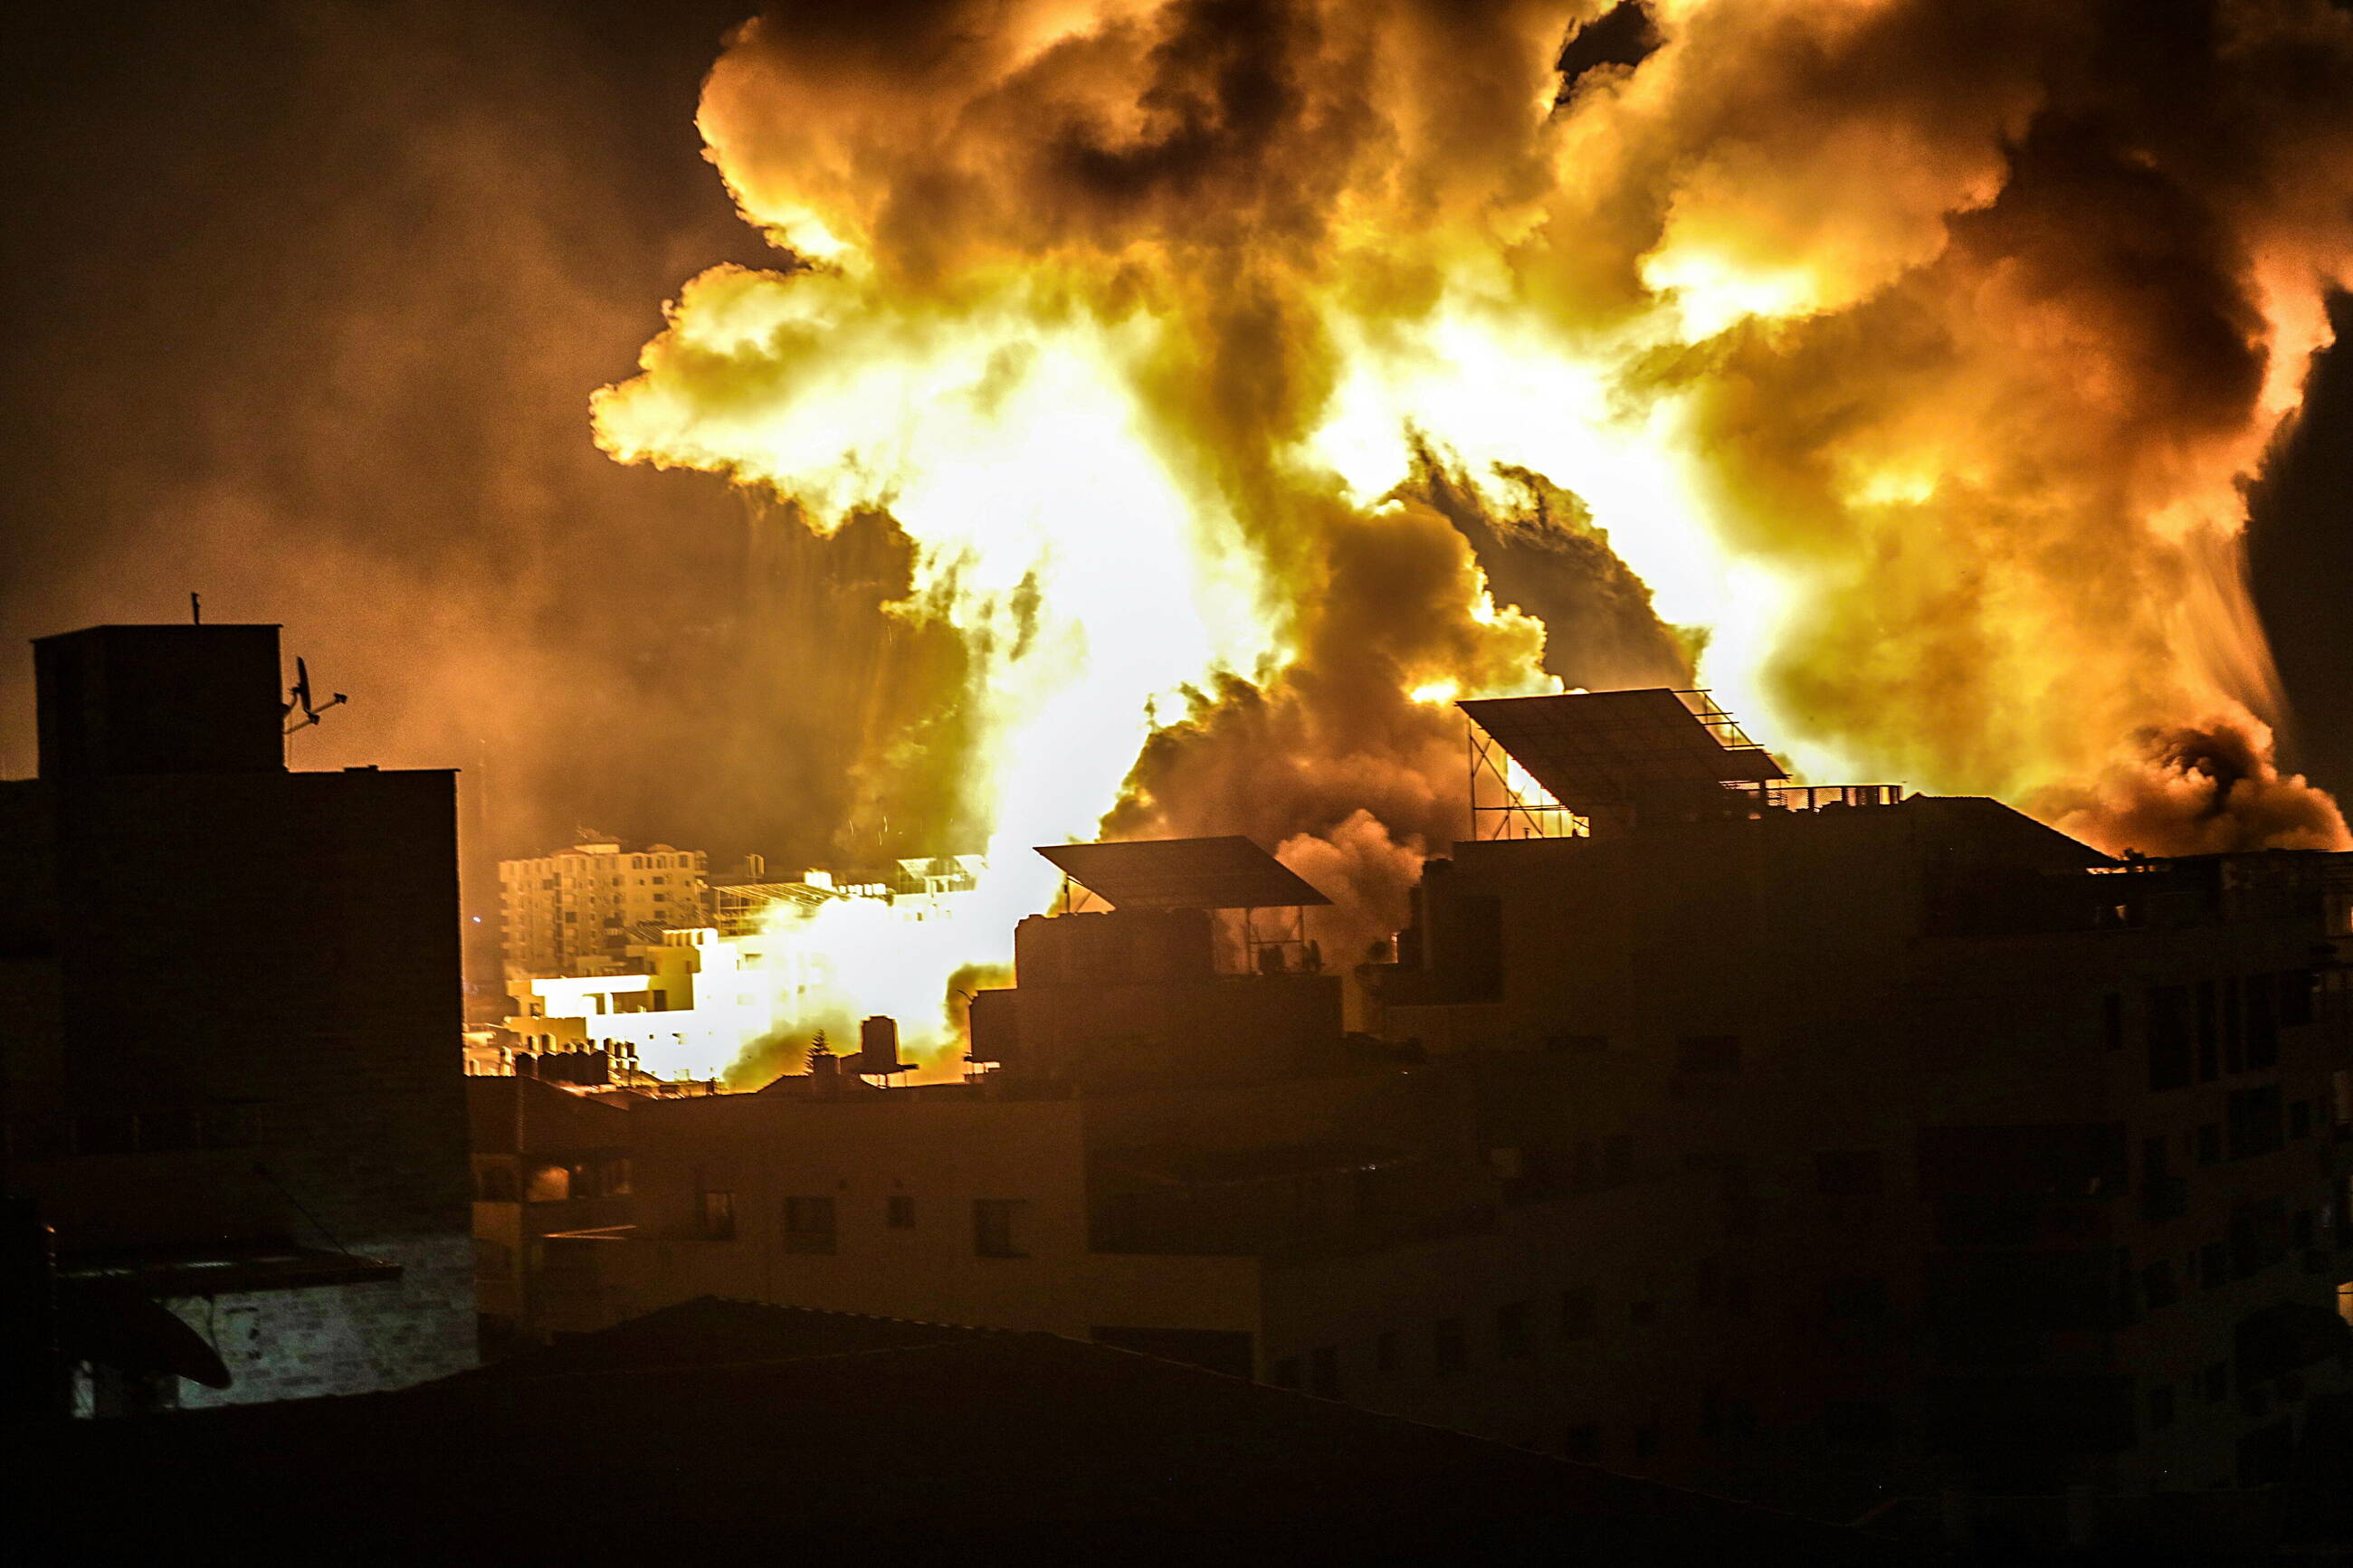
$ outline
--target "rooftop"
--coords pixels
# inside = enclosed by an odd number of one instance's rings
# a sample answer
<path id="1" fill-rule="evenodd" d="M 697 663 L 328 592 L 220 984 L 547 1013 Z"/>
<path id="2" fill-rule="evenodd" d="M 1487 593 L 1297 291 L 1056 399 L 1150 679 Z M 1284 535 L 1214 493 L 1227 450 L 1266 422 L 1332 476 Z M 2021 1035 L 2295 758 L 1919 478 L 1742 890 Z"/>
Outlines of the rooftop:
<path id="1" fill-rule="evenodd" d="M 28 1498 L 127 1497 L 136 1506 L 60 1509 L 51 1521 L 82 1556 L 214 1540 L 248 1551 L 365 1541 L 372 1550 L 459 1550 L 470 1560 L 651 1562 L 849 1548 L 870 1559 L 953 1549 L 960 1562 L 1041 1548 L 1265 1560 L 1307 1552 L 1371 1558 L 1534 1555 L 1559 1563 L 1785 1562 L 1823 1565 L 1894 1560 L 1871 1538 L 1135 1353 L 1034 1333 L 995 1332 L 703 1298 L 563 1345 L 402 1393 L 90 1424 L 59 1433 L 20 1479 Z"/>
<path id="2" fill-rule="evenodd" d="M 1269 909 L 1328 905 L 1331 900 L 1248 837 L 1231 836 L 1039 847 L 1038 851 L 1073 881 L 1120 910 L 1160 909 L 1176 910 Z"/>
<path id="3" fill-rule="evenodd" d="M 1588 816 L 1595 808 L 1626 805 L 1658 792 L 1705 791 L 1736 784 L 1759 784 L 1787 777 L 1785 770 L 1702 693 L 1651 689 L 1462 701 L 1459 706 L 1565 808 Z"/>

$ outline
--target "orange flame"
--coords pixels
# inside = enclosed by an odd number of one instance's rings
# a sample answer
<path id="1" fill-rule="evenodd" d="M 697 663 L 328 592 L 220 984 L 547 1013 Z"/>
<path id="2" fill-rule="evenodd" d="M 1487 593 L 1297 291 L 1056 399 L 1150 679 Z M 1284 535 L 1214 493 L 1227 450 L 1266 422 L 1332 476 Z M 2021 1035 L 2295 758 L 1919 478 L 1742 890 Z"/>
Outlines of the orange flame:
<path id="1" fill-rule="evenodd" d="M 596 399 L 596 439 L 617 458 L 718 470 L 789 499 L 816 530 L 884 510 L 914 545 L 918 571 L 900 616 L 954 629 L 970 656 L 964 803 L 996 829 L 985 917 L 938 960 L 1001 961 L 1008 915 L 1046 906 L 1051 877 L 1025 847 L 1113 831 L 1256 831 L 1356 891 L 1375 931 L 1418 851 L 1460 824 L 1459 742 L 1440 697 L 1698 679 L 1812 778 L 1865 775 L 2004 797 L 2112 849 L 2347 845 L 2336 804 L 2273 765 L 2274 679 L 2241 576 L 2242 499 L 2327 335 L 2322 297 L 2353 271 L 2353 19 L 2314 0 L 2237 8 L 2186 49 L 2097 8 L 1683 0 L 1596 19 L 1588 5 L 1332 0 L 972 0 L 850 13 L 786 5 L 738 33 L 707 82 L 700 127 L 744 216 L 787 254 L 773 272 L 720 267 L 688 284 L 635 377 Z"/>

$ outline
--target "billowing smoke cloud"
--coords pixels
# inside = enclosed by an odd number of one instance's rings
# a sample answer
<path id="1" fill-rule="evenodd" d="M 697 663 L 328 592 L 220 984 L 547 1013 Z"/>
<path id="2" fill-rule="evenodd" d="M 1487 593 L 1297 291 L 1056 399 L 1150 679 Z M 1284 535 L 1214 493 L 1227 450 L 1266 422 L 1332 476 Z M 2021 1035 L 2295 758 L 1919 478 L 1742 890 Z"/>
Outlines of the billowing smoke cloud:
<path id="1" fill-rule="evenodd" d="M 1492 508 L 1477 489 L 1426 452 L 1386 509 L 1334 531 L 1325 576 L 1303 595 L 1293 660 L 1261 688 L 1232 677 L 1187 697 L 1186 719 L 1160 730 L 1145 743 L 1122 802 L 1103 825 L 1113 837 L 1242 832 L 1275 846 L 1289 863 L 1335 898 L 1335 911 L 1316 917 L 1335 954 L 1364 949 L 1399 927 L 1422 853 L 1462 834 L 1469 809 L 1464 721 L 1450 706 L 1454 696 L 1535 687 L 1530 668 L 1538 664 L 1559 684 L 1586 689 L 1690 685 L 1693 669 L 1683 639 L 1656 618 L 1648 593 L 1618 559 L 1577 498 L 1531 474 L 1501 475 L 1510 505 Z M 1484 592 L 1510 616 L 1482 622 Z M 1521 635 L 1495 635 L 1507 623 Z"/>
<path id="2" fill-rule="evenodd" d="M 2003 795 L 2105 847 L 2158 852 L 2348 842 L 2336 805 L 2274 762 L 2274 679 L 2241 577 L 2242 492 L 2291 414 L 2353 254 L 2353 19 L 2315 0 L 2176 5 L 1662 3 L 1653 6 L 1282 0 L 777 5 L 740 34 L 707 84 L 701 127 L 745 216 L 791 257 L 781 271 L 718 270 L 690 284 L 637 377 L 599 397 L 598 440 L 617 458 L 716 470 L 789 498 L 822 536 L 885 515 L 913 551 L 901 616 L 965 650 L 948 808 L 997 829 L 999 854 L 1061 836 L 1245 831 L 1348 897 L 1335 931 L 1348 942 L 1393 924 L 1416 858 L 1463 823 L 1459 694 L 1705 682 L 1806 771 Z"/>
<path id="3" fill-rule="evenodd" d="M 710 178 L 690 121 L 699 83 L 737 6 L 306 2 L 266 7 L 113 6 L 26 22 L 14 64 L 8 292 L 17 332 L 6 378 L 8 548 L 0 589 L 0 773 L 33 768 L 29 638 L 99 621 L 184 619 L 195 589 L 209 620 L 277 621 L 319 681 L 353 700 L 292 743 L 296 766 L 459 766 L 475 973 L 496 974 L 496 857 L 543 853 L 586 824 L 730 856 L 759 848 L 788 866 L 916 851 L 904 818 L 932 808 L 913 752 L 953 748 L 965 649 L 881 607 L 906 595 L 911 550 L 879 517 L 823 540 L 722 483 L 616 468 L 587 439 L 582 399 L 628 366 L 680 276 L 725 258 L 768 256 Z"/>
<path id="4" fill-rule="evenodd" d="M 1767 670 L 1783 722 L 1899 777 L 2005 795 L 2101 844 L 2165 852 L 2347 842 L 2335 805 L 2274 767 L 2265 714 L 2280 708 L 2269 657 L 2244 590 L 2239 542 L 2245 481 L 2260 468 L 2327 331 L 2324 294 L 2353 260 L 2353 16 L 2324 5 L 1883 6 L 1766 23 L 1709 8 L 1693 14 L 1661 68 L 1658 124 L 1681 129 L 1719 115 L 1675 195 L 1646 276 L 1669 279 L 1724 266 L 1734 279 L 1801 279 L 1806 308 L 1739 321 L 1680 365 L 1725 536 L 1796 574 L 1803 599 Z"/>
<path id="5" fill-rule="evenodd" d="M 779 5 L 727 47 L 702 100 L 711 153 L 756 228 L 734 221 L 683 124 L 654 148 L 734 10 L 320 1 L 232 16 L 157 5 L 85 29 L 22 95 L 11 259 L 14 574 L 0 573 L 9 637 L 180 612 L 192 587 L 216 618 L 273 619 L 353 706 L 298 742 L 297 763 L 465 766 L 474 860 L 543 848 L 585 821 L 721 851 L 855 861 L 1088 831 L 1251 831 L 1382 925 L 1421 850 L 1460 831 L 1460 732 L 1441 692 L 1703 681 L 1810 773 L 1996 793 L 2114 849 L 2344 843 L 2336 805 L 2275 763 L 2274 678 L 2241 578 L 2242 492 L 2287 426 L 2353 252 L 2353 23 L 2321 0 L 1799 4 L 1052 0 Z M 688 286 L 643 377 L 603 408 L 608 447 L 748 484 L 619 468 L 580 438 L 579 395 L 621 374 L 675 280 L 729 260 Z M 0 764 L 31 766 L 24 662 L 9 677 Z"/>
<path id="6" fill-rule="evenodd" d="M 1539 624 L 1509 611 L 1482 616 L 1482 587 L 1467 542 L 1433 508 L 1408 500 L 1333 530 L 1322 577 L 1303 598 L 1292 661 L 1260 686 L 1229 674 L 1210 689 L 1187 692 L 1187 717 L 1157 731 L 1144 746 L 1121 804 L 1102 824 L 1108 837 L 1141 837 L 1240 832 L 1282 848 L 1293 866 L 1342 901 L 1333 934 L 1335 952 L 1359 947 L 1402 924 L 1404 889 L 1414 879 L 1419 847 L 1444 842 L 1464 822 L 1468 808 L 1462 720 L 1448 704 L 1459 690 L 1507 690 L 1528 685 L 1543 641 Z"/>

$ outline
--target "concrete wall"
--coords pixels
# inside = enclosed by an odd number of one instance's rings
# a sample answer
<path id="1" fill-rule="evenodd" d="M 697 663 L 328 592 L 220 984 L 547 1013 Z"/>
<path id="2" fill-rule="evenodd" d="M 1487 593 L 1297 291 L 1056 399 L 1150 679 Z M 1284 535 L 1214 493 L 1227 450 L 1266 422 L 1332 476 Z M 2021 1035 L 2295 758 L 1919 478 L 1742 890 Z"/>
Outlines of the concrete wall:
<path id="1" fill-rule="evenodd" d="M 1082 1103 L 927 1100 L 900 1092 L 847 1103 L 807 1102 L 765 1095 L 653 1102 L 632 1110 L 641 1239 L 626 1250 L 631 1310 L 710 1293 L 817 1308 L 1086 1336 L 1097 1325 L 1258 1331 L 1257 1262 L 1252 1259 L 1097 1256 L 1089 1251 Z M 795 1196 L 832 1198 L 838 1228 L 831 1254 L 794 1251 L 784 1232 L 786 1199 Z M 975 1199 L 1016 1201 L 1018 1258 L 981 1257 L 976 1249 Z M 702 1192 L 732 1192 L 736 1232 L 731 1240 L 702 1237 L 697 1205 Z M 913 1203 L 913 1226 L 889 1224 L 892 1197 Z"/>
<path id="2" fill-rule="evenodd" d="M 235 1380 L 229 1388 L 216 1391 L 183 1381 L 178 1403 L 190 1408 L 369 1392 L 409 1386 L 473 1366 L 476 1328 L 471 1238 L 393 1236 L 358 1238 L 353 1250 L 399 1265 L 403 1275 L 396 1281 L 174 1299 L 163 1303 L 216 1349 Z"/>

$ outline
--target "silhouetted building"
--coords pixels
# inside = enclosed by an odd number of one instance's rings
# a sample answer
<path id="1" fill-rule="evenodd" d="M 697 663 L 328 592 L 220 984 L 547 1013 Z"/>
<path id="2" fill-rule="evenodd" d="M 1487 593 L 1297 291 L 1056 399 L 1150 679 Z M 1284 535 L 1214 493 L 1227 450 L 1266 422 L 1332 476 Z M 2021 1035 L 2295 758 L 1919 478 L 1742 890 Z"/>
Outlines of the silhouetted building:
<path id="1" fill-rule="evenodd" d="M 1556 803 L 1598 826 L 1590 835 L 1472 841 L 1427 868 L 1396 968 L 1377 977 L 1385 1032 L 1444 1056 L 1573 1061 L 1575 1091 L 1514 1156 L 1534 1183 L 1578 1191 L 1579 1270 L 1599 1323 L 1620 1325 L 1619 1413 L 1660 1401 L 1651 1421 L 1595 1411 L 1602 1444 L 1698 1453 L 1736 1426 L 1801 1457 L 1813 1445 L 1885 1458 L 1889 1474 L 2026 1491 L 2082 1485 L 2115 1494 L 2263 1484 L 2285 1479 L 2307 1404 L 2348 1386 L 2339 1293 L 2353 1271 L 2347 1173 L 2353 1170 L 2353 1021 L 2343 963 L 2353 856 L 2284 852 L 2119 864 L 1990 801 L 1786 787 L 1760 778 L 1703 711 L 1679 722 L 1662 692 L 1465 704 Z M 1596 1248 L 1580 1233 L 1615 1211 L 1625 1239 Z"/>
<path id="2" fill-rule="evenodd" d="M 975 998 L 972 1056 L 996 1069 L 963 1084 L 881 1089 L 836 1065 L 744 1095 L 635 1108 L 636 1240 L 607 1250 L 619 1301 L 645 1308 L 705 1292 L 1084 1336 L 1608 1465 L 1847 1518 L 1887 1498 L 2041 1493 L 2045 1531 L 2228 1532 L 2238 1500 L 2182 1498 L 2290 1479 L 2347 1403 L 2347 1335 L 2334 1301 L 2353 1271 L 2353 1059 L 2343 957 L 2353 858 L 2304 853 L 2116 863 L 1991 801 L 1792 786 L 1714 709 L 1660 691 L 1470 705 L 1511 746 L 1513 798 L 1476 817 L 1483 837 L 1429 863 L 1394 963 L 1367 969 L 1379 1037 L 1352 1036 L 1293 909 L 1321 897 L 1242 840 L 1060 847 L 1047 853 L 1114 910 L 1026 920 L 1017 933 L 1018 986 Z"/>
<path id="3" fill-rule="evenodd" d="M 471 1123 L 475 1289 L 486 1356 L 558 1333 L 603 1327 L 617 1316 L 601 1296 L 603 1274 L 586 1250 L 610 1244 L 634 1222 L 628 1112 L 623 1106 L 577 1093 L 538 1077 L 472 1076 L 465 1083 Z"/>
<path id="4" fill-rule="evenodd" d="M 68 1510 L 19 1522 L 35 1551 L 93 1560 L 179 1553 L 189 1540 L 231 1541 L 267 1560 L 318 1554 L 323 1542 L 363 1542 L 369 1554 L 594 1563 L 707 1560 L 864 1561 L 1430 1562 L 1847 1565 L 1906 1560 L 1873 1537 L 1226 1378 L 1151 1357 L 1050 1337 L 700 1300 L 559 1346 L 396 1394 L 87 1426 L 25 1458 L 12 1479 L 33 1495 L 87 1500 L 137 1476 L 139 1507 Z"/>
<path id="5" fill-rule="evenodd" d="M 446 771 L 290 773 L 283 764 L 276 627 L 264 626 L 102 626 L 37 641 L 40 776 L 0 784 L 0 1039 L 5 1039 L 6 1185 L 57 1232 L 60 1333 L 69 1354 L 90 1366 L 81 1398 L 100 1409 L 250 1401 L 396 1387 L 471 1364 L 473 1346 L 463 1084 L 456 1070 L 459 984 L 453 776 Z"/>

